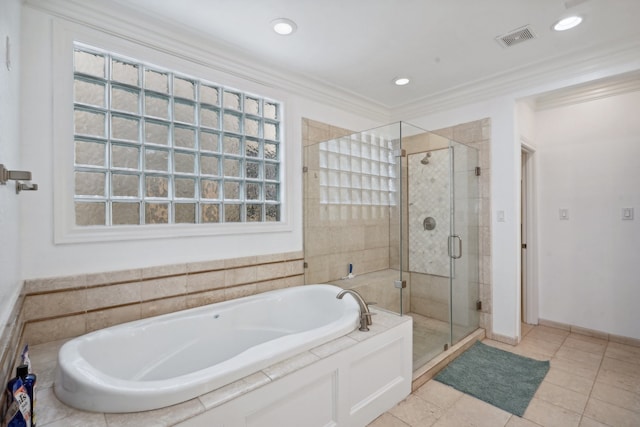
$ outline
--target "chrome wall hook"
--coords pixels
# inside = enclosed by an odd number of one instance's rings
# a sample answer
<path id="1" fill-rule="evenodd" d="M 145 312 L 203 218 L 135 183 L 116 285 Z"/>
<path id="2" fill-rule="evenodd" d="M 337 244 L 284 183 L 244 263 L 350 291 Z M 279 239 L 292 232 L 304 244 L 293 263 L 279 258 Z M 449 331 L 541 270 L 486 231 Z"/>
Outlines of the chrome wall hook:
<path id="1" fill-rule="evenodd" d="M 16 194 L 18 194 L 22 191 L 37 191 L 38 189 L 38 185 L 33 183 L 24 183 L 20 181 L 16 181 Z"/>

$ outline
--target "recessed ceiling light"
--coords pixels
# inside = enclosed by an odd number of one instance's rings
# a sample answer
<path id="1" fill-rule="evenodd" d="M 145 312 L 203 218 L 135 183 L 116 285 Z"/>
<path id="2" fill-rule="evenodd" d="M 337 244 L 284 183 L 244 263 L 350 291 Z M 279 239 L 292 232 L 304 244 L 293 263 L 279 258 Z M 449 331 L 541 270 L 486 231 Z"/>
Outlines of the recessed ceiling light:
<path id="1" fill-rule="evenodd" d="M 279 18 L 272 21 L 271 24 L 275 32 L 280 35 L 289 35 L 295 32 L 297 28 L 296 23 L 289 19 L 285 18 Z"/>
<path id="2" fill-rule="evenodd" d="M 582 17 L 578 16 L 571 16 L 562 19 L 555 23 L 553 27 L 554 31 L 563 31 L 571 29 L 579 25 L 583 21 Z"/>
<path id="3" fill-rule="evenodd" d="M 408 84 L 410 81 L 410 79 L 405 77 L 399 77 L 394 80 L 394 83 L 399 86 L 403 86 Z"/>

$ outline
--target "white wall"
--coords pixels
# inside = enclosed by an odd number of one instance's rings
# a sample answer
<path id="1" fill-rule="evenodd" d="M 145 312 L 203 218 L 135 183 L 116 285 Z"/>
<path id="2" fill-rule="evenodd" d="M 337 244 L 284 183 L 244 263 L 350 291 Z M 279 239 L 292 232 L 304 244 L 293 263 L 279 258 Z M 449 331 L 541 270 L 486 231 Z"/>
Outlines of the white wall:
<path id="1" fill-rule="evenodd" d="M 540 318 L 640 339 L 640 311 L 637 306 L 640 296 L 640 124 L 638 117 L 640 106 L 640 91 L 626 94 L 538 112 L 536 116 L 536 133 L 538 164 L 540 261 L 539 278 Z M 635 218 L 632 222 L 620 220 L 622 207 L 635 207 Z M 559 208 L 569 209 L 569 220 L 559 220 Z"/>
<path id="2" fill-rule="evenodd" d="M 528 146 L 535 149 L 535 112 L 531 102 L 521 101 L 517 103 L 517 116 L 518 130 L 521 141 L 525 141 Z"/>
<path id="3" fill-rule="evenodd" d="M 19 108 L 20 90 L 20 51 L 21 47 L 20 28 L 20 0 L 3 0 L 0 4 L 0 164 L 4 164 L 8 169 L 21 169 L 24 164 L 20 162 L 19 152 L 20 148 Z M 20 288 L 20 271 L 19 200 L 27 195 L 16 195 L 14 182 L 10 181 L 7 185 L 0 185 L 0 325 L 4 326 L 5 322 L 14 303 Z M 8 36 L 10 41 L 10 52 L 11 70 L 6 65 L 6 41 Z"/>
<path id="4" fill-rule="evenodd" d="M 188 64 L 189 68 L 206 74 L 206 78 L 221 84 L 258 93 L 276 93 L 286 100 L 286 163 L 291 189 L 287 194 L 290 210 L 288 230 L 264 233 L 218 235 L 127 240 L 86 243 L 54 244 L 54 216 L 61 213 L 54 211 L 54 199 L 60 189 L 53 186 L 58 174 L 68 173 L 54 161 L 62 143 L 60 136 L 69 126 L 69 122 L 56 119 L 57 110 L 69 105 L 55 105 L 54 91 L 63 86 L 70 86 L 71 72 L 65 81 L 53 79 L 60 54 L 56 39 L 74 34 L 81 34 L 83 38 L 112 40 L 125 46 L 145 44 L 152 47 L 149 54 L 160 60 L 171 56 L 164 52 L 157 52 L 171 45 L 179 35 L 162 36 L 155 33 L 146 33 L 139 28 L 109 21 L 106 16 L 97 17 L 89 12 L 84 16 L 78 16 L 78 10 L 71 11 L 76 22 L 72 23 L 48 13 L 25 6 L 23 16 L 24 42 L 22 114 L 24 118 L 22 133 L 24 143 L 23 158 L 28 160 L 40 185 L 40 191 L 28 195 L 21 212 L 23 223 L 22 255 L 25 261 L 22 268 L 22 278 L 26 279 L 136 268 L 157 265 L 268 254 L 302 250 L 302 179 L 301 118 L 306 117 L 352 129 L 368 129 L 381 123 L 310 99 L 281 87 L 260 82 L 270 79 L 257 73 L 246 77 L 241 71 L 233 74 L 216 69 L 216 62 L 208 50 L 204 51 L 194 38 L 194 46 L 184 45 L 176 61 Z M 110 34 L 94 29 L 108 25 Z M 189 55 L 194 52 L 203 52 L 191 61 Z M 246 71 L 245 63 L 238 69 Z M 63 155 L 72 156 L 72 151 Z"/>

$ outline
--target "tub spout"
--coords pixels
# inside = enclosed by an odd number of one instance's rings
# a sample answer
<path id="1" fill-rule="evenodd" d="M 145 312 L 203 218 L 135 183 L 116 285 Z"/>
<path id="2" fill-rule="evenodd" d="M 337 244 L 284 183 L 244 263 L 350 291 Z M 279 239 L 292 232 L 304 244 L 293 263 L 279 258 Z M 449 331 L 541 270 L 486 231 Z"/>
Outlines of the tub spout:
<path id="1" fill-rule="evenodd" d="M 337 299 L 342 299 L 345 294 L 351 294 L 357 302 L 359 306 L 360 310 L 360 331 L 369 331 L 368 326 L 372 325 L 372 318 L 373 313 L 371 313 L 368 307 L 369 303 L 365 302 L 361 295 L 357 291 L 350 289 L 346 289 L 339 292 L 336 296 Z"/>

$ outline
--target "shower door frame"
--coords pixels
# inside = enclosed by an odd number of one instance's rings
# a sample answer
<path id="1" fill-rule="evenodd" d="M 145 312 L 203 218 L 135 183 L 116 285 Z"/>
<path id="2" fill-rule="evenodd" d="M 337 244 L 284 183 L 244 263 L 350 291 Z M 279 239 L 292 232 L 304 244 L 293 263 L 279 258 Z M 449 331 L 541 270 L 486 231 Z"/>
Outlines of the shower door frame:
<path id="1" fill-rule="evenodd" d="M 480 285 L 479 270 L 479 203 L 480 199 L 479 188 L 479 177 L 481 173 L 479 166 L 479 151 L 473 147 L 449 139 L 450 183 L 450 234 L 448 243 L 450 264 L 449 275 L 449 286 L 450 296 L 449 305 L 450 345 L 454 345 L 479 327 L 479 289 Z M 458 281 L 463 274 L 467 299 L 462 299 L 462 308 L 456 303 L 459 296 L 454 290 L 460 287 Z M 456 320 L 460 321 L 461 313 L 466 310 L 468 322 L 461 335 L 456 332 Z M 456 207 L 460 207 L 460 203 L 456 203 L 458 193 L 464 189 L 466 194 L 462 200 L 466 203 L 464 212 Z M 456 156 L 461 150 L 465 151 L 464 163 L 460 168 L 456 168 Z M 455 247 L 454 239 L 458 240 L 458 251 Z M 461 223 L 460 217 L 467 218 L 465 222 Z M 473 215 L 475 223 L 469 224 Z M 460 176 L 465 180 L 461 184 Z M 473 153 L 470 160 L 468 153 Z M 476 256 L 474 268 L 474 253 Z"/>
<path id="2" fill-rule="evenodd" d="M 424 274 L 432 280 L 445 279 L 448 283 L 448 311 L 446 339 L 444 351 L 478 328 L 480 323 L 479 313 L 476 309 L 480 289 L 479 270 L 479 210 L 480 206 L 479 181 L 476 171 L 479 164 L 479 150 L 474 147 L 454 141 L 447 138 L 444 146 L 428 149 L 429 145 L 419 145 L 417 150 L 406 155 L 406 181 L 407 187 L 406 194 L 407 200 L 402 200 L 401 206 L 407 213 L 400 215 L 403 220 L 414 221 L 418 217 L 409 215 L 410 193 L 415 197 L 415 193 L 410 191 L 412 167 L 416 162 L 409 160 L 410 156 L 425 156 L 425 153 L 447 150 L 447 158 L 441 160 L 448 162 L 448 187 L 444 202 L 447 206 L 449 220 L 446 247 L 450 245 L 454 253 L 443 253 L 448 259 L 447 275 L 443 276 L 435 272 L 411 270 L 409 260 L 404 261 L 407 270 L 406 274 Z M 401 226 L 401 235 L 408 240 L 406 254 L 411 257 L 409 226 Z M 411 293 L 415 292 L 414 288 L 419 284 L 411 277 Z M 428 317 L 432 317 L 424 312 L 417 311 L 416 313 Z M 402 313 L 413 312 L 412 308 L 408 307 Z M 437 161 L 437 157 L 431 157 L 431 161 Z M 425 361 L 418 358 L 420 365 Z M 406 234 L 402 232 L 402 228 L 406 228 Z"/>

